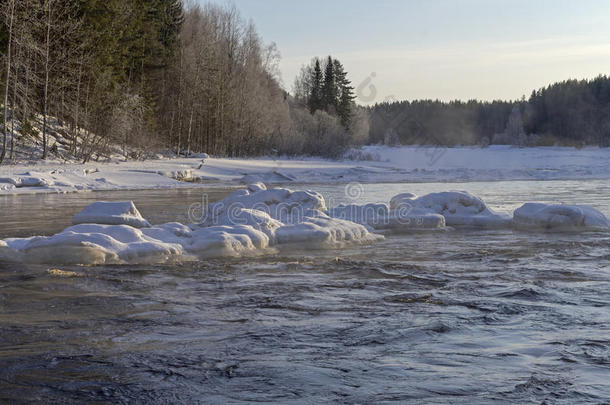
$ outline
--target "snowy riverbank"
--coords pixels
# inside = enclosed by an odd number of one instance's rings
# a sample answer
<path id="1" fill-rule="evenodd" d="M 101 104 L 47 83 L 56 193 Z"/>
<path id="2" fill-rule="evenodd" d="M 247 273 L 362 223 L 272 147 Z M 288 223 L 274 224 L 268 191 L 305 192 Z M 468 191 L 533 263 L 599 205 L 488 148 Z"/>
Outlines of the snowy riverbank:
<path id="1" fill-rule="evenodd" d="M 370 146 L 362 149 L 360 155 L 366 160 L 350 160 L 334 161 L 312 158 L 289 159 L 285 158 L 230 159 L 222 158 L 161 158 L 156 160 L 92 162 L 87 164 L 64 163 L 57 161 L 22 163 L 0 166 L 0 194 L 45 193 L 107 190 L 155 189 L 217 185 L 236 185 L 262 181 L 268 183 L 426 182 L 443 182 L 517 180 L 596 179 L 610 178 L 610 148 L 587 148 L 581 149 L 553 147 L 525 148 L 494 146 L 488 148 L 392 147 Z"/>

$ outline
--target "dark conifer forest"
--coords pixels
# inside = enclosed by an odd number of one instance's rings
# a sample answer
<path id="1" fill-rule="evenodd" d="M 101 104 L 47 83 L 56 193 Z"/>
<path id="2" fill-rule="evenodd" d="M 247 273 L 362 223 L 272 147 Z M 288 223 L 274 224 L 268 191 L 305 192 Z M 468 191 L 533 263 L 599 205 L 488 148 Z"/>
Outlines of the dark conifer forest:
<path id="1" fill-rule="evenodd" d="M 610 146 L 610 77 L 601 75 L 591 80 L 567 80 L 533 91 L 530 97 L 517 101 L 500 101 L 486 102 L 477 100 L 444 102 L 429 100 L 406 101 L 378 104 L 370 108 L 370 143 L 407 144 L 474 145 L 505 144 L 527 146 L 543 146 L 562 145 L 573 146 L 596 145 L 603 147 Z"/>

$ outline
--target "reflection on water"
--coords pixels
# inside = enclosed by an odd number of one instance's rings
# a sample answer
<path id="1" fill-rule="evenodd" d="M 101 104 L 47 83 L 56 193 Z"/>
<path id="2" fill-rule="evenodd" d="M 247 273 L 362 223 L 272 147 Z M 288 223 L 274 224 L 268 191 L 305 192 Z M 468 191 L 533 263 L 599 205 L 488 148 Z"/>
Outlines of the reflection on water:
<path id="1" fill-rule="evenodd" d="M 0 401 L 139 403 L 430 403 L 602 403 L 610 397 L 610 235 L 606 233 L 560 234 L 519 233 L 510 230 L 470 231 L 394 236 L 379 244 L 332 251 L 282 252 L 273 257 L 153 266 L 62 267 L 63 272 L 53 272 L 46 266 L 0 264 Z M 505 184 L 397 185 L 366 185 L 364 199 L 377 200 L 400 191 L 428 192 L 443 189 L 464 189 L 480 195 L 498 209 L 527 200 L 560 200 L 590 203 L 608 214 L 608 181 L 566 184 L 524 182 L 508 198 L 503 196 Z M 149 194 L 136 203 L 147 217 L 162 210 L 173 216 L 192 200 L 163 191 Z M 311 186 L 336 199 L 343 198 L 341 187 Z M 573 192 L 588 188 L 589 199 Z M 59 206 L 56 213 L 76 209 Z M 195 190 L 192 201 L 196 201 L 201 190 Z"/>

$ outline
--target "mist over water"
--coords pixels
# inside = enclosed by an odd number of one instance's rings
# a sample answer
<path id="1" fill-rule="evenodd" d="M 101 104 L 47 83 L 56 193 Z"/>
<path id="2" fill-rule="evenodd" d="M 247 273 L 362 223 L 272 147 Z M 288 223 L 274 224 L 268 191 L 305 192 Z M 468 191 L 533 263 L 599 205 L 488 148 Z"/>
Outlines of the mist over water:
<path id="1" fill-rule="evenodd" d="M 388 403 L 392 402 L 475 403 L 603 403 L 610 395 L 607 379 L 610 371 L 610 235 L 606 233 L 531 233 L 508 230 L 470 230 L 390 236 L 381 243 L 338 250 L 310 251 L 281 251 L 273 256 L 169 265 L 135 266 L 62 267 L 63 273 L 50 272 L 47 266 L 0 264 L 0 401 L 143 403 Z M 465 190 L 483 198 L 494 209 L 510 211 L 525 201 L 587 203 L 610 215 L 610 181 L 557 182 L 442 183 L 364 185 L 360 195 L 345 196 L 344 186 L 308 186 L 337 203 L 386 201 L 398 192 L 424 193 L 452 189 Z M 200 199 L 202 190 L 184 191 L 129 192 L 145 217 L 155 223 L 183 218 L 185 206 Z M 81 197 L 74 194 L 72 204 L 54 206 L 48 199 L 44 233 L 56 232 L 54 218 L 69 219 Z M 26 209 L 13 220 L 26 235 L 41 232 L 38 226 L 26 230 Z M 224 197 L 230 190 L 218 190 L 210 201 Z"/>

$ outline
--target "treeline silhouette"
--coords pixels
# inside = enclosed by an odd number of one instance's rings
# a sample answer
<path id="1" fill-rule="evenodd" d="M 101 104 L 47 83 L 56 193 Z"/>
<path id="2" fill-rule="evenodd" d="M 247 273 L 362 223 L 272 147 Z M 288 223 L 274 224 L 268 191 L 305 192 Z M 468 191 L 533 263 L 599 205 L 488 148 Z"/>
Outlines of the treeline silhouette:
<path id="1" fill-rule="evenodd" d="M 534 91 L 529 98 L 516 101 L 456 101 L 446 102 L 430 100 L 387 102 L 377 104 L 369 108 L 370 120 L 370 143 L 403 144 L 469 145 L 508 144 L 526 146 L 568 145 L 573 146 L 596 145 L 605 147 L 610 145 L 610 78 L 604 74 L 589 80 L 565 80 Z"/>

